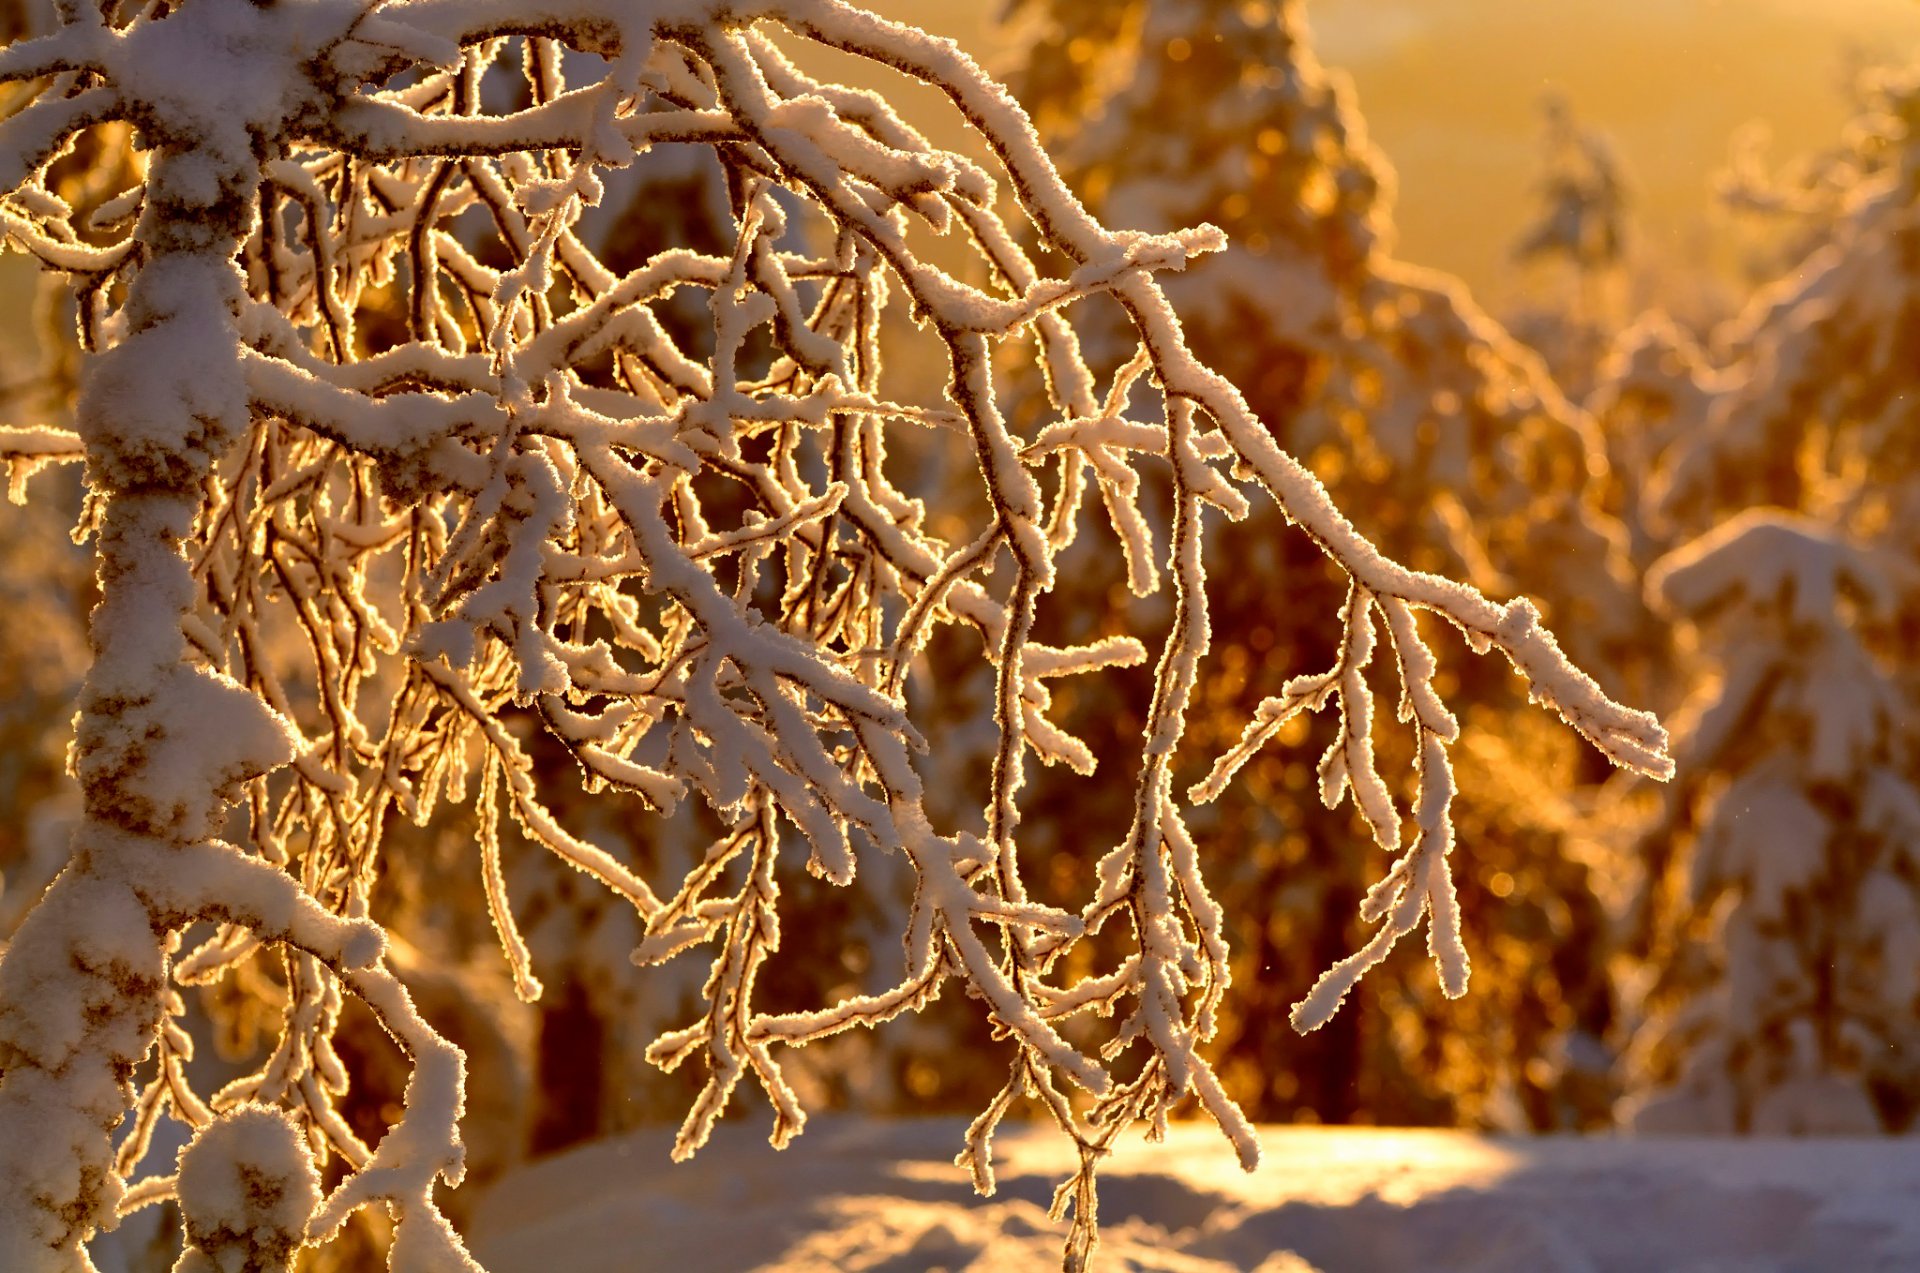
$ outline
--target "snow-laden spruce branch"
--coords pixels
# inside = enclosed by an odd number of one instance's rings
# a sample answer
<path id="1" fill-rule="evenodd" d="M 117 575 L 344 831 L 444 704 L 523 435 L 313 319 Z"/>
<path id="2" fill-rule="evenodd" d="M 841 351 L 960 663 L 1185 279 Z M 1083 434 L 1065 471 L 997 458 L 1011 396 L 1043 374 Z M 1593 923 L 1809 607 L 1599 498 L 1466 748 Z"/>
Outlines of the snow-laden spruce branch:
<path id="1" fill-rule="evenodd" d="M 425 1028 L 384 963 L 375 906 L 388 824 L 471 799 L 478 807 L 476 869 L 520 993 L 541 991 L 502 870 L 501 808 L 526 837 L 624 897 L 646 928 L 640 963 L 713 948 L 705 1012 L 649 1052 L 665 1068 L 697 1059 L 709 1076 L 675 1150 L 693 1153 L 749 1073 L 774 1102 L 776 1145 L 805 1123 L 779 1051 L 917 1009 L 957 979 L 1008 1042 L 1009 1083 L 972 1128 L 961 1158 L 990 1191 L 993 1128 L 1025 1094 L 1081 1145 L 1068 1262 L 1083 1266 L 1094 1244 L 1093 1167 L 1119 1132 L 1194 1095 L 1252 1165 L 1256 1139 L 1202 1053 L 1230 978 L 1226 939 L 1173 774 L 1208 641 L 1205 510 L 1238 518 L 1269 497 L 1352 579 L 1337 667 L 1290 680 L 1194 797 L 1210 798 L 1288 714 L 1340 702 L 1339 737 L 1321 765 L 1326 799 L 1348 792 L 1395 863 L 1365 905 L 1379 935 L 1325 977 L 1295 1016 L 1309 1029 L 1424 915 L 1446 990 L 1467 980 L 1448 867 L 1453 719 L 1436 694 L 1423 610 L 1506 656 L 1533 692 L 1617 763 L 1665 776 L 1665 734 L 1569 664 L 1524 600 L 1505 604 L 1383 558 L 1187 344 L 1155 277 L 1222 246 L 1210 226 L 1166 236 L 1107 231 L 1062 184 L 1021 109 L 955 46 L 831 0 L 191 1 L 171 7 L 67 5 L 56 33 L 0 51 L 0 81 L 17 85 L 0 137 L 0 235 L 74 281 L 91 350 L 72 434 L 35 424 L 0 435 L 17 486 L 41 465 L 84 457 L 102 587 L 74 757 L 88 805 L 72 860 L 0 962 L 0 1175 L 0 1264 L 25 1270 L 84 1268 L 87 1235 L 178 1191 L 200 1257 L 223 1242 L 218 1145 L 308 1198 L 284 1131 L 347 1174 L 306 1216 L 259 1218 L 259 1261 L 328 1237 L 355 1207 L 382 1201 L 398 1215 L 393 1268 L 471 1267 L 430 1191 L 459 1177 L 460 1055 Z M 1088 492 L 1088 470 L 1137 592 L 1174 592 L 1127 831 L 1077 914 L 1029 896 L 1017 836 L 1027 754 L 1090 774 L 1099 758 L 1049 716 L 1052 680 L 1152 658 L 1134 637 L 1053 648 L 1033 635 Z M 872 853 L 902 853 L 914 872 L 900 979 L 891 989 L 792 1014 L 757 1007 L 756 974 L 778 948 L 792 858 L 839 885 Z M 981 835 L 934 824 L 905 688 L 931 632 L 944 623 L 973 629 L 995 678 L 996 747 Z M 666 143 L 708 145 L 730 178 L 736 238 L 726 255 L 664 245 L 624 275 L 606 265 L 580 218 L 614 174 Z M 683 882 L 656 890 L 615 852 L 566 829 L 512 718 L 525 713 L 579 764 L 584 783 L 665 810 L 694 795 L 731 827 Z M 274 951 L 286 993 L 278 1044 L 255 1074 L 207 1096 L 188 1087 L 179 993 Z M 781 52 L 780 40 L 834 47 L 941 89 L 983 140 L 992 168 L 931 146 L 877 95 L 813 81 Z M 404 1120 L 369 1147 L 339 1113 L 349 1075 L 331 1043 L 347 995 L 369 1006 L 415 1066 Z M 1384 628 L 1416 757 L 1408 848 L 1394 783 L 1375 766 L 1369 669 Z M 118 121 L 138 132 L 143 183 L 89 205 L 67 199 L 56 162 Z M 1071 304 L 1106 293 L 1131 317 L 1138 353 L 1103 386 L 1079 353 Z M 880 332 L 897 297 L 949 369 L 941 396 L 882 374 Z M 887 448 L 906 427 L 970 460 L 983 496 L 903 484 Z M 1044 368 L 1050 417 L 1023 438 L 995 370 L 1031 356 Z M 161 1112 L 202 1129 L 178 1175 L 132 1179 Z M 1091 932 L 1122 922 L 1133 940 L 1116 967 L 1071 980 L 1062 957 Z M 1139 497 L 1145 465 L 1164 470 L 1175 498 L 1164 565 Z M 689 289 L 707 296 L 711 339 L 677 339 L 660 306 Z M 921 250 L 937 234 L 972 246 L 986 283 L 936 267 Z M 570 87 L 564 47 L 604 58 L 599 75 Z M 137 1135 L 116 1153 L 111 1133 L 132 1111 Z M 181 955 L 182 933 L 199 922 L 213 935 Z"/>

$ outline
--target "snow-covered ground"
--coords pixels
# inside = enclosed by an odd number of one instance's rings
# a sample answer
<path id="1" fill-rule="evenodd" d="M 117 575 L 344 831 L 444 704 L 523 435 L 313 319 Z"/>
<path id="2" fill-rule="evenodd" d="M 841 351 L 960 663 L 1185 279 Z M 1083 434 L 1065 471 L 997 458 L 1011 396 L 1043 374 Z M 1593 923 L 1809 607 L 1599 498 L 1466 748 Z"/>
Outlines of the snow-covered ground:
<path id="1" fill-rule="evenodd" d="M 1265 1128 L 1266 1163 L 1253 1175 L 1240 1174 L 1217 1131 L 1180 1125 L 1162 1146 L 1130 1141 L 1103 1169 L 1103 1242 L 1096 1268 L 1184 1273 L 1347 1273 L 1869 1273 L 1920 1270 L 1920 1139 L 1794 1141 L 1479 1137 L 1450 1131 Z M 526 1168 L 502 1181 L 475 1207 L 475 1252 L 492 1273 L 609 1273 L 639 1269 L 702 1273 L 749 1269 L 1021 1272 L 1058 1268 L 1060 1231 L 1044 1210 L 1070 1155 L 1048 1129 L 1008 1127 L 998 1138 L 1001 1191 L 979 1200 L 950 1160 L 962 1140 L 957 1121 L 890 1123 L 822 1119 L 788 1151 L 775 1154 L 748 1124 L 727 1124 L 694 1162 L 673 1167 L 664 1131 L 605 1142 Z"/>

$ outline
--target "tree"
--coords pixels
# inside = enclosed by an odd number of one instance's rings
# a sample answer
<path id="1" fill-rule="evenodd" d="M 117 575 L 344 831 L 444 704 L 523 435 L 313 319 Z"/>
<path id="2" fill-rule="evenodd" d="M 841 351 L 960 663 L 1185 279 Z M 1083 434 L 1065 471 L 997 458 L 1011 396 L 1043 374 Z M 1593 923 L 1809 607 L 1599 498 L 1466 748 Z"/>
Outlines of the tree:
<path id="1" fill-rule="evenodd" d="M 489 912 L 523 996 L 540 992 L 502 877 L 498 814 L 630 903 L 643 923 L 642 963 L 712 944 L 704 1013 L 653 1046 L 664 1065 L 699 1059 L 708 1074 L 675 1152 L 692 1153 L 749 1072 L 774 1104 L 776 1146 L 805 1122 L 778 1050 L 912 1011 L 958 980 L 1007 1042 L 1008 1084 L 971 1128 L 960 1160 L 991 1190 L 990 1136 L 1015 1101 L 1029 1096 L 1081 1146 L 1068 1263 L 1083 1266 L 1094 1241 L 1094 1165 L 1116 1135 L 1194 1095 L 1251 1165 L 1258 1145 L 1204 1055 L 1230 965 L 1170 771 L 1209 638 L 1202 509 L 1240 516 L 1264 492 L 1350 580 L 1335 667 L 1296 678 L 1260 711 L 1228 768 L 1293 712 L 1341 704 L 1341 775 L 1395 862 L 1365 902 L 1376 936 L 1326 974 L 1295 1015 L 1310 1028 L 1423 917 L 1447 992 L 1467 984 L 1448 860 L 1453 718 L 1439 697 L 1422 610 L 1505 656 L 1542 700 L 1616 762 L 1664 774 L 1664 733 L 1572 667 L 1525 600 L 1505 604 L 1382 557 L 1189 345 L 1155 278 L 1221 246 L 1211 226 L 1160 235 L 1105 230 L 1061 183 L 1023 113 L 957 48 L 831 0 L 704 3 L 206 0 L 104 8 L 63 0 L 58 30 L 0 51 L 0 82 L 24 85 L 0 133 L 6 239 L 75 279 L 87 362 L 73 427 L 13 430 L 5 453 L 27 467 L 84 456 L 100 590 L 72 757 L 86 805 L 69 864 L 13 935 L 0 978 L 0 1264 L 23 1270 L 85 1268 L 84 1241 L 127 1209 L 180 1194 L 189 1255 L 276 1268 L 375 1201 L 396 1216 L 389 1262 L 404 1271 L 471 1266 L 431 1190 L 461 1177 L 462 1054 L 428 1028 L 386 962 L 380 884 L 389 824 L 471 798 Z M 1132 814 L 1078 914 L 1028 897 L 1017 832 L 1026 753 L 1093 763 L 1046 715 L 1051 680 L 1149 657 L 1135 639 L 1053 647 L 1034 635 L 1084 465 L 1164 464 L 1174 496 L 1167 567 L 1174 612 L 1127 800 Z M 887 852 L 915 872 L 894 988 L 799 1013 L 760 1010 L 755 981 L 779 945 L 792 859 L 838 885 Z M 997 740 L 981 836 L 933 825 L 902 689 L 929 631 L 970 628 L 994 674 Z M 724 256 L 668 247 L 615 275 L 573 230 L 613 170 L 662 141 L 710 145 L 729 175 L 734 242 Z M 615 855 L 560 826 L 535 782 L 526 737 L 536 729 L 575 759 L 587 784 L 656 809 L 696 795 L 727 827 L 684 881 L 658 893 Z M 285 993 L 277 1047 L 259 1071 L 205 1098 L 185 1081 L 184 999 L 172 988 L 268 959 Z M 939 88 L 984 139 L 994 171 L 927 145 L 876 96 L 810 80 L 781 53 L 776 36 L 836 48 Z M 331 1043 L 348 998 L 374 1013 L 412 1066 L 402 1119 L 371 1145 L 338 1116 L 350 1076 Z M 144 180 L 99 202 L 70 203 L 52 175 L 77 134 L 128 126 L 144 156 Z M 937 509 L 894 484 L 886 445 L 910 427 L 969 459 L 980 481 L 968 501 Z M 1373 760 L 1372 664 L 1384 629 L 1414 764 L 1413 836 Z M 894 386 L 876 358 L 877 316 L 900 295 L 947 366 L 943 384 Z M 1103 388 L 1081 357 L 1065 308 L 1098 293 L 1125 309 L 1136 350 Z M 1029 439 L 1009 431 L 993 369 L 1034 339 L 1054 412 Z M 668 337 L 654 306 L 682 288 L 708 293 L 711 348 L 697 357 Z M 130 1179 L 163 1112 L 200 1129 L 175 1175 Z M 937 233 L 961 234 L 993 271 L 980 288 L 928 263 L 919 247 Z M 1080 944 L 1124 925 L 1118 962 L 1068 981 Z M 1000 213 L 1003 180 L 1052 272 L 1045 274 Z M 274 1202 L 270 1216 L 235 1209 L 228 1166 Z M 1139 504 L 1107 499 L 1123 544 L 1138 544 Z M 459 231 L 489 224 L 505 257 L 489 265 Z M 519 76 L 525 104 L 495 109 L 488 85 Z M 568 88 L 562 46 L 603 60 Z M 1134 394 L 1159 400 L 1154 421 L 1126 414 Z"/>
<path id="2" fill-rule="evenodd" d="M 1541 174 L 1536 183 L 1538 210 L 1510 246 L 1513 260 L 1533 267 L 1533 298 L 1509 304 L 1508 323 L 1516 333 L 1544 357 L 1557 383 L 1576 401 L 1592 393 L 1609 338 L 1621 325 L 1629 259 L 1629 188 L 1608 138 L 1578 121 L 1568 100 L 1553 91 L 1541 97 L 1545 142 Z"/>
<path id="3" fill-rule="evenodd" d="M 1605 136 L 1580 126 L 1564 96 L 1549 93 L 1542 101 L 1547 147 L 1546 171 L 1539 185 L 1545 207 L 1539 218 L 1513 245 L 1514 256 L 1522 261 L 1542 256 L 1563 258 L 1583 276 L 1619 265 L 1626 250 L 1626 187 L 1618 163 Z"/>
<path id="4" fill-rule="evenodd" d="M 1872 648 L 1886 642 L 1901 592 L 1889 564 L 1807 519 L 1756 508 L 1659 561 L 1648 584 L 1669 615 L 1708 627 L 1723 675 L 1687 705 L 1676 750 L 1682 777 L 1644 841 L 1653 866 L 1639 924 L 1648 979 L 1633 1069 L 1653 1079 L 1634 1098 L 1629 1118 L 1640 1129 L 1697 1133 L 1870 1134 L 1881 1127 L 1874 1096 L 1891 1097 L 1893 1121 L 1905 1121 L 1914 1045 L 1920 1041 L 1920 905 L 1912 846 L 1920 839 L 1920 792 L 1913 784 L 1911 746 L 1900 727 L 1909 696 Z"/>

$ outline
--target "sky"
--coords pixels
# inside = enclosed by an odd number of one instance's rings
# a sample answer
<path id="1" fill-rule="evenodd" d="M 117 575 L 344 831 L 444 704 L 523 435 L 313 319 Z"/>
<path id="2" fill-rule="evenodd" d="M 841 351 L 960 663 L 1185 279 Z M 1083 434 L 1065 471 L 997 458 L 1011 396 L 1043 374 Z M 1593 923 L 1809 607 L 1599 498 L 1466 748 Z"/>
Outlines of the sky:
<path id="1" fill-rule="evenodd" d="M 1849 112 L 1843 86 L 1851 59 L 1903 62 L 1920 52 L 1920 3 L 1910 0 L 1361 0 L 1320 0 L 1307 6 L 1321 58 L 1352 73 L 1371 133 L 1398 171 L 1401 255 L 1460 274 L 1480 292 L 1497 292 L 1516 283 L 1507 253 L 1513 236 L 1525 223 L 1543 148 L 1539 102 L 1549 92 L 1564 95 L 1584 124 L 1607 135 L 1633 186 L 1638 252 L 1655 263 L 1690 260 L 1715 248 L 1703 236 L 1713 176 L 1725 163 L 1729 138 L 1748 121 L 1765 121 L 1777 161 L 1834 143 Z"/>
<path id="2" fill-rule="evenodd" d="M 1509 261 L 1510 246 L 1534 213 L 1533 192 L 1543 153 L 1540 101 L 1549 91 L 1564 95 L 1584 124 L 1608 135 L 1632 185 L 1637 255 L 1651 268 L 1727 255 L 1711 238 L 1710 188 L 1734 132 L 1751 120 L 1764 120 L 1773 135 L 1770 154 L 1782 161 L 1834 141 L 1849 112 L 1841 86 L 1851 57 L 1898 62 L 1920 54 L 1920 0 L 1308 0 L 1307 13 L 1321 61 L 1351 73 L 1372 136 L 1398 172 L 1399 255 L 1454 272 L 1492 301 L 1536 283 Z M 952 36 L 991 65 L 1009 54 L 994 41 L 997 3 L 960 5 L 941 0 L 867 0 L 878 10 Z"/>

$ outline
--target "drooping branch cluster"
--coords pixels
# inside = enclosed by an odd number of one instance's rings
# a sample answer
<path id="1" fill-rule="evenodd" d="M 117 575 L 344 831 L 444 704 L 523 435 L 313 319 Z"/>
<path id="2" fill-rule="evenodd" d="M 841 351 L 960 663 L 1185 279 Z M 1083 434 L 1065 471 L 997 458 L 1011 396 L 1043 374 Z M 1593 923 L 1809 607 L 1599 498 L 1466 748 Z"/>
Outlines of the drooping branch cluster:
<path id="1" fill-rule="evenodd" d="M 979 1000 L 1013 1051 L 1009 1085 L 972 1129 L 964 1159 L 989 1189 L 992 1130 L 1020 1094 L 1034 1096 L 1083 1147 L 1072 1258 L 1092 1249 L 1092 1165 L 1118 1132 L 1195 1094 L 1251 1165 L 1259 1150 L 1201 1052 L 1229 977 L 1225 939 L 1172 774 L 1209 638 L 1202 517 L 1270 498 L 1352 581 L 1338 667 L 1288 684 L 1206 791 L 1293 711 L 1341 702 L 1341 739 L 1321 767 L 1329 796 L 1348 786 L 1383 846 L 1399 849 L 1404 815 L 1373 759 L 1369 666 L 1383 622 L 1416 751 L 1413 842 L 1367 903 L 1381 935 L 1325 978 L 1296 1016 L 1309 1028 L 1424 914 L 1449 993 L 1467 978 L 1448 877 L 1451 716 L 1436 693 L 1423 609 L 1506 656 L 1534 693 L 1617 763 L 1663 775 L 1665 737 L 1651 717 L 1617 706 L 1566 660 L 1531 610 L 1394 564 L 1358 534 L 1227 382 L 1193 357 L 1156 277 L 1221 246 L 1211 226 L 1164 236 L 1106 231 L 1063 186 L 1021 110 L 954 47 L 831 0 L 756 3 L 420 0 L 378 6 L 192 0 L 105 23 L 79 11 L 54 35 L 0 52 L 0 77 L 38 90 L 0 128 L 6 240 L 77 278 L 87 339 L 107 354 L 78 437 L 42 427 L 0 439 L 16 467 L 84 456 L 106 517 L 145 480 L 199 493 L 179 550 L 192 590 L 178 622 L 190 663 L 258 700 L 286 732 L 284 753 L 244 773 L 243 858 L 297 880 L 305 899 L 360 926 L 376 909 L 389 826 L 471 797 L 479 804 L 478 871 L 519 991 L 540 992 L 500 869 L 499 817 L 629 901 L 644 923 L 643 963 L 712 947 L 705 1013 L 649 1053 L 667 1068 L 700 1057 L 709 1075 L 676 1149 L 693 1153 L 748 1072 L 774 1102 L 778 1145 L 805 1121 L 779 1050 L 917 1009 L 953 979 Z M 1075 537 L 1089 469 L 1137 592 L 1171 583 L 1174 603 L 1132 795 L 1132 821 L 1079 914 L 1034 901 L 1023 878 L 1018 829 L 1026 753 L 1090 773 L 1098 757 L 1048 717 L 1051 680 L 1149 658 L 1131 636 L 1062 649 L 1035 637 L 1060 554 Z M 345 993 L 364 997 L 413 1048 L 387 973 L 294 945 L 280 1041 L 265 1066 L 210 1102 L 279 1104 L 354 1171 L 312 1223 L 316 1239 L 363 1201 L 420 1199 L 447 1162 L 397 1130 L 369 1148 L 334 1108 L 349 1079 L 329 1045 Z M 915 875 L 897 984 L 809 1012 L 768 1013 L 755 1003 L 756 973 L 780 942 L 782 876 L 794 861 L 840 885 L 873 853 L 902 853 Z M 996 751 L 979 835 L 933 824 L 904 688 L 934 627 L 971 629 L 995 678 Z M 624 274 L 607 267 L 580 223 L 612 172 L 668 142 L 708 145 L 726 174 L 735 224 L 730 254 L 664 246 Z M 575 759 L 587 784 L 663 810 L 696 796 L 730 827 L 683 882 L 655 891 L 619 855 L 564 828 L 536 780 L 526 722 Z M 932 147 L 878 96 L 812 80 L 779 41 L 814 43 L 887 66 L 942 91 L 982 139 L 990 165 Z M 141 288 L 193 247 L 194 181 L 249 213 L 231 248 L 243 294 L 156 325 L 141 316 Z M 194 148 L 164 142 L 218 113 L 217 91 L 161 60 L 217 36 L 304 87 Z M 81 130 L 124 118 L 161 141 L 146 182 L 89 209 L 63 200 L 49 176 Z M 1079 353 L 1070 306 L 1098 293 L 1120 304 L 1138 351 L 1104 387 Z M 186 1090 L 171 996 L 139 1117 L 207 1121 L 210 1104 Z M 235 913 L 171 969 L 180 983 L 215 978 L 277 937 Z M 1045 372 L 1047 418 L 1031 439 L 1017 435 L 996 369 L 1030 359 Z M 883 333 L 920 340 L 947 369 L 939 395 L 882 368 Z M 1070 981 L 1064 956 L 1091 933 L 1124 921 L 1129 952 L 1111 969 Z M 1143 465 L 1163 466 L 1175 496 L 1165 567 L 1138 494 Z M 966 493 L 916 482 L 903 457 L 958 455 L 979 483 Z M 686 291 L 706 297 L 708 330 L 675 338 L 661 307 Z M 979 260 L 977 280 L 932 264 L 925 246 L 944 236 Z M 177 371 L 211 340 L 228 351 L 205 385 Z M 157 364 L 177 402 L 141 401 Z M 219 419 L 203 438 L 180 420 Z"/>

